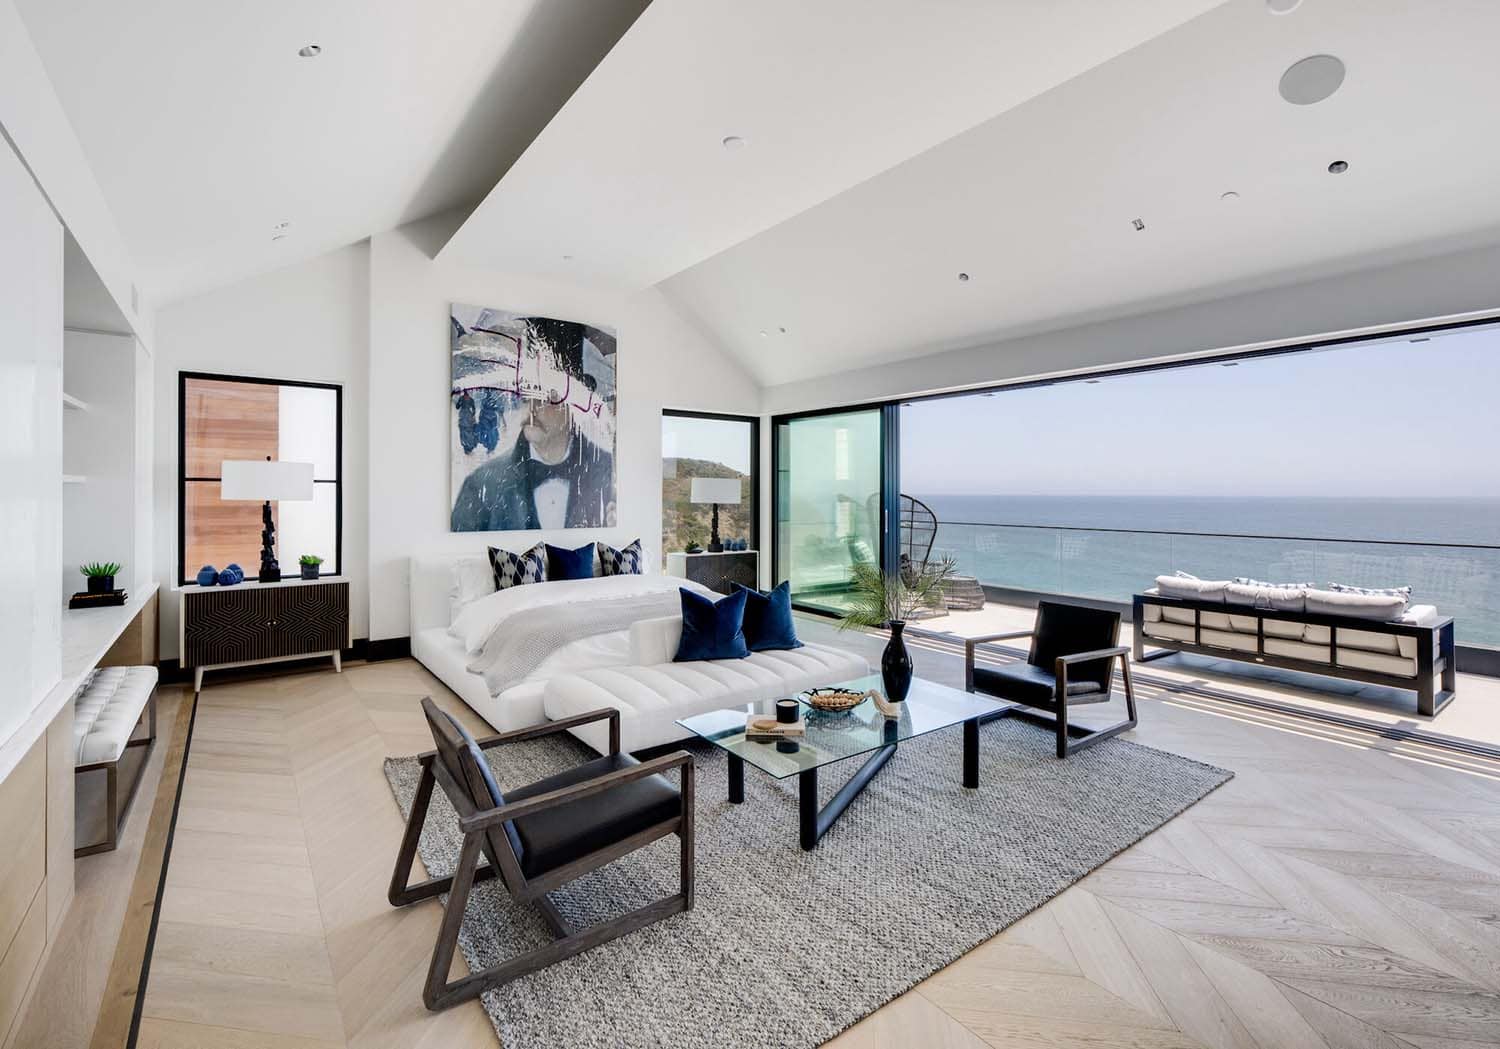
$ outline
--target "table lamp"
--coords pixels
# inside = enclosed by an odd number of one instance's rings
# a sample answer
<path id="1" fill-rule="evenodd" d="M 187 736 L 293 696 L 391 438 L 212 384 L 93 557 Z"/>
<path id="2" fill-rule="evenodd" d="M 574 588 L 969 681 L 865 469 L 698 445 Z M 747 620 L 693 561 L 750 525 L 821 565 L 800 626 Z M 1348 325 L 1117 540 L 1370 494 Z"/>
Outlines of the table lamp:
<path id="1" fill-rule="evenodd" d="M 707 550 L 711 552 L 723 552 L 723 547 L 719 533 L 719 505 L 738 505 L 741 501 L 741 478 L 694 477 L 691 482 L 690 501 L 695 504 L 712 504 L 711 535 Z"/>
<path id="2" fill-rule="evenodd" d="M 274 551 L 275 533 L 271 507 L 271 501 L 310 501 L 314 495 L 314 468 L 312 463 L 274 461 L 267 457 L 265 461 L 223 461 L 221 468 L 221 499 L 228 501 L 264 501 L 261 564 L 258 580 L 263 583 L 280 581 L 281 573 Z"/>

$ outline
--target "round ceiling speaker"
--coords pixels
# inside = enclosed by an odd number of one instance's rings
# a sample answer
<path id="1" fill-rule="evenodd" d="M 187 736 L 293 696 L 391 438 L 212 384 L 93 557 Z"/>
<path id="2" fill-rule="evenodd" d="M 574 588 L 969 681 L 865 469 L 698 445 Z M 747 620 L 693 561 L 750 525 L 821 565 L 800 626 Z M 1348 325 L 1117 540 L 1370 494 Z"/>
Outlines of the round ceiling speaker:
<path id="1" fill-rule="evenodd" d="M 1303 59 L 1290 66 L 1283 74 L 1279 83 L 1279 91 L 1284 100 L 1295 105 L 1312 105 L 1327 99 L 1339 89 L 1345 78 L 1345 66 L 1341 60 L 1331 55 L 1315 55 Z"/>
<path id="2" fill-rule="evenodd" d="M 1270 13 L 1276 15 L 1282 15 L 1289 14 L 1296 10 L 1301 4 L 1302 0 L 1266 0 L 1266 5 Z"/>

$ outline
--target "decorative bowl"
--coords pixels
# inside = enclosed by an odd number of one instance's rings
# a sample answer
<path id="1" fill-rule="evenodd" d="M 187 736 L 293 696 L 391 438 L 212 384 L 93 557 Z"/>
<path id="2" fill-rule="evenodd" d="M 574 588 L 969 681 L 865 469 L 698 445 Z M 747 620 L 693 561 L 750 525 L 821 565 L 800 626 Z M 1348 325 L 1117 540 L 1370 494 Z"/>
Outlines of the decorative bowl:
<path id="1" fill-rule="evenodd" d="M 815 709 L 825 712 L 838 713 L 848 712 L 868 698 L 869 693 L 834 687 L 823 687 L 809 690 L 805 693 L 807 703 Z"/>

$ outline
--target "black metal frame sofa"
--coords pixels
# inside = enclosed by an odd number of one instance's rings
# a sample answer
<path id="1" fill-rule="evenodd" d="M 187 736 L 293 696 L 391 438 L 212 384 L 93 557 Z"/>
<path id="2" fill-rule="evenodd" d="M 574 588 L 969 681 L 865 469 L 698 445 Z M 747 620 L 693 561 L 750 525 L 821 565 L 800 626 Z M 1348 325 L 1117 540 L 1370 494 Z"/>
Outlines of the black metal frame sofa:
<path id="1" fill-rule="evenodd" d="M 1133 596 L 1134 660 L 1141 663 L 1179 651 L 1415 691 L 1419 716 L 1434 717 L 1456 696 L 1454 620 L 1438 616 L 1433 606 L 1413 606 L 1389 621 L 1306 610 L 1288 588 L 1262 588 L 1253 605 L 1234 602 L 1234 584 L 1205 583 L 1200 597 L 1171 596 L 1154 589 Z M 1220 595 L 1229 590 L 1230 601 Z"/>

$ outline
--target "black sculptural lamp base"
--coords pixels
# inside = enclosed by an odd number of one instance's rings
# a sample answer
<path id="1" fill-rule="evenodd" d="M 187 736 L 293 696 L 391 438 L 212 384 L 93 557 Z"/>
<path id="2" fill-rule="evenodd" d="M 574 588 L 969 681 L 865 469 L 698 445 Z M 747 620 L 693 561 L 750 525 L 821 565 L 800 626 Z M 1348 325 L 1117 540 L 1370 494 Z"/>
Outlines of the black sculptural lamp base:
<path id="1" fill-rule="evenodd" d="M 271 504 L 267 500 L 263 506 L 263 522 L 261 560 L 258 581 L 262 583 L 281 582 L 281 572 L 274 551 L 275 527 L 272 518 Z"/>
<path id="2" fill-rule="evenodd" d="M 712 503 L 710 542 L 707 547 L 708 552 L 718 553 L 724 550 L 719 531 L 719 503 Z"/>

